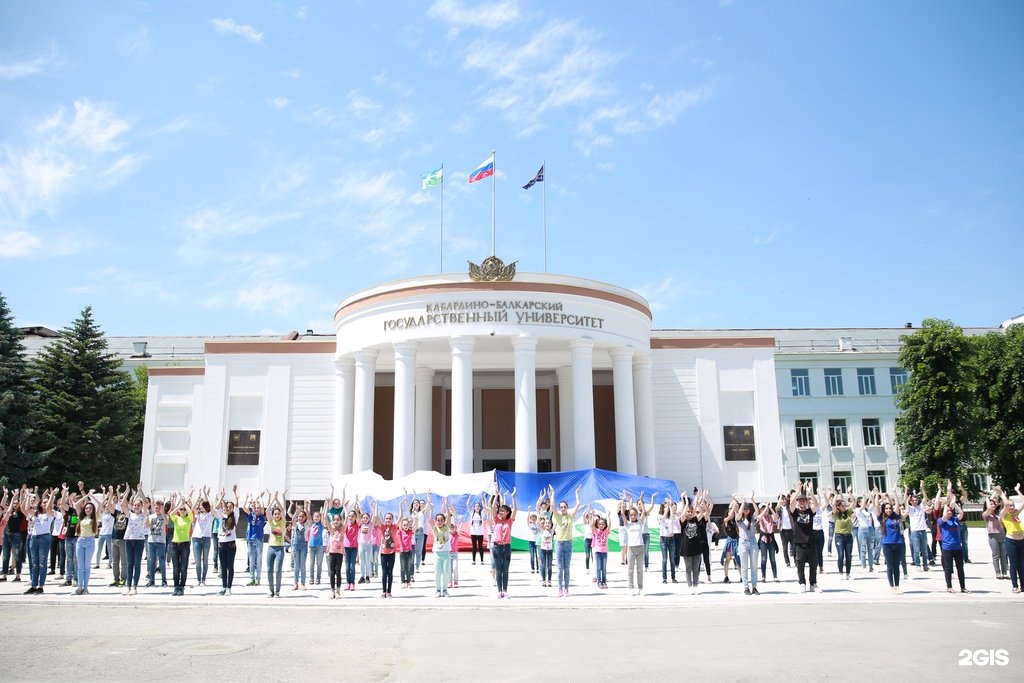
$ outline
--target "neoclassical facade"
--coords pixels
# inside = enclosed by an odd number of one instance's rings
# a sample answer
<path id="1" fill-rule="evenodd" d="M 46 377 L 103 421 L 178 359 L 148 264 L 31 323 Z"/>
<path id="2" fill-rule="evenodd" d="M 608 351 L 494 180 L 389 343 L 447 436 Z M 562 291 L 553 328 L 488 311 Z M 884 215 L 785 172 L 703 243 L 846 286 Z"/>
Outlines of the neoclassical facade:
<path id="1" fill-rule="evenodd" d="M 161 491 L 197 485 L 289 490 L 289 497 L 323 498 L 328 483 L 350 473 L 372 470 L 394 479 L 422 469 L 457 474 L 499 469 L 527 472 L 599 468 L 676 480 L 681 490 L 698 486 L 723 496 L 739 491 L 773 492 L 785 486 L 772 336 L 714 336 L 678 331 L 652 331 L 651 310 L 642 296 L 621 287 L 568 276 L 529 273 L 489 280 L 486 273 L 418 277 L 382 284 L 345 297 L 335 312 L 335 338 L 299 337 L 270 341 L 206 341 L 200 362 L 192 366 L 151 367 L 142 471 L 145 484 Z"/>

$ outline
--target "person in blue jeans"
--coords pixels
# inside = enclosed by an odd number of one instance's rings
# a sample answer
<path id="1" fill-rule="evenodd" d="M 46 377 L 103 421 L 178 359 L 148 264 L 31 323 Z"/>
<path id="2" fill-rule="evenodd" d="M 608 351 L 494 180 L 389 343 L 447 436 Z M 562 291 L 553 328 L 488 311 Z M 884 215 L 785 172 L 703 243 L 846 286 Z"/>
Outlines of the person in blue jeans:
<path id="1" fill-rule="evenodd" d="M 564 500 L 559 502 L 557 511 L 553 513 L 551 518 L 553 522 L 558 572 L 559 597 L 569 596 L 570 572 L 570 566 L 572 555 L 572 539 L 575 519 L 580 507 L 580 493 L 582 489 L 582 484 L 576 490 L 576 500 L 574 509 L 569 510 L 568 503 Z M 549 487 L 549 500 L 554 501 L 554 487 Z"/>
<path id="2" fill-rule="evenodd" d="M 287 525 L 283 507 L 275 495 L 270 511 L 271 518 L 269 522 L 270 540 L 267 550 L 267 573 L 269 593 L 269 597 L 280 597 L 280 592 L 286 543 L 286 535 Z"/>
<path id="3" fill-rule="evenodd" d="M 325 554 L 324 539 L 324 526 L 322 520 L 321 512 L 318 511 L 313 513 L 311 522 L 308 533 L 309 577 L 310 584 L 321 584 L 323 559 Z"/>
<path id="4" fill-rule="evenodd" d="M 919 566 L 924 571 L 928 571 L 929 563 L 928 520 L 932 512 L 932 506 L 926 495 L 923 499 L 916 494 L 910 494 L 905 490 L 904 495 L 909 504 L 903 512 L 904 516 L 908 519 L 912 562 L 915 566 Z M 922 480 L 921 484 L 922 492 L 924 488 Z"/>
<path id="5" fill-rule="evenodd" d="M 884 554 L 888 580 L 891 592 L 898 594 L 902 593 L 900 585 L 900 560 L 905 557 L 905 545 L 902 533 L 902 516 L 898 507 L 891 502 L 887 501 L 881 504 L 881 514 L 880 521 L 883 529 L 882 548 Z"/>
<path id="6" fill-rule="evenodd" d="M 834 540 L 836 549 L 838 571 L 841 579 L 849 581 L 852 560 L 853 542 L 853 513 L 848 509 L 847 504 L 841 493 L 837 493 L 833 503 Z"/>
<path id="7" fill-rule="evenodd" d="M 147 558 L 147 582 L 146 587 L 155 587 L 156 572 L 159 571 L 161 578 L 161 587 L 167 587 L 166 576 L 166 532 L 168 521 L 162 501 L 156 501 L 146 519 L 146 528 L 148 532 L 146 548 Z"/>
<path id="8" fill-rule="evenodd" d="M 250 580 L 246 586 L 259 586 L 262 567 L 262 556 L 264 531 L 267 520 L 264 507 L 260 498 L 253 500 L 249 497 L 241 509 L 247 515 L 247 524 L 246 535 L 248 550 L 248 556 Z"/>
<path id="9" fill-rule="evenodd" d="M 862 568 L 868 568 L 870 572 L 874 571 L 875 558 L 874 531 L 875 520 L 873 512 L 870 508 L 867 499 L 863 499 L 855 511 L 856 525 L 859 555 Z"/>
<path id="10" fill-rule="evenodd" d="M 306 589 L 306 561 L 309 549 L 310 540 L 307 536 L 309 529 L 308 514 L 304 505 L 294 514 L 291 532 L 291 550 L 294 562 L 293 575 L 293 590 Z M 322 534 L 321 536 L 321 549 L 322 547 Z"/>

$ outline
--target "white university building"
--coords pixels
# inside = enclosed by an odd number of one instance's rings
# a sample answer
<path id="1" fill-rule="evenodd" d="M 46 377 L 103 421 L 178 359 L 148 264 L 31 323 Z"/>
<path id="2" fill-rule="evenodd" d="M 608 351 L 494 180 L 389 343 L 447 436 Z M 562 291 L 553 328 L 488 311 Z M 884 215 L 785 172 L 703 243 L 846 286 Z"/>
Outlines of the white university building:
<path id="1" fill-rule="evenodd" d="M 141 470 L 144 487 L 166 492 L 200 486 L 287 490 L 291 499 L 322 499 L 330 480 L 371 469 L 389 480 L 423 469 L 459 475 L 498 468 L 526 472 L 597 468 L 675 480 L 681 489 L 708 488 L 718 499 L 740 491 L 772 496 L 800 478 L 828 486 L 890 486 L 899 478 L 900 456 L 896 447 L 894 391 L 908 376 L 896 363 L 899 338 L 913 329 L 655 330 L 648 302 L 628 289 L 575 277 L 512 272 L 495 259 L 474 275 L 448 274 L 398 280 L 351 294 L 336 307 L 334 334 L 293 333 L 284 337 L 108 337 L 109 348 L 131 365 L 148 366 L 149 387 Z M 50 341 L 47 330 L 28 329 L 24 341 L 30 355 Z M 972 335 L 999 327 L 965 330 Z"/>

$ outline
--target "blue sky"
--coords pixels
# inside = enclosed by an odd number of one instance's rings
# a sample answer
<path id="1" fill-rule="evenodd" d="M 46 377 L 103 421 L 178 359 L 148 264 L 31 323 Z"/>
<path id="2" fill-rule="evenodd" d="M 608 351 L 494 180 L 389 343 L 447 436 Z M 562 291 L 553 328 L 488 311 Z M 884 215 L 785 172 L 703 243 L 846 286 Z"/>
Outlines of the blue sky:
<path id="1" fill-rule="evenodd" d="M 656 327 L 893 327 L 935 316 L 966 326 L 993 325 L 1024 311 L 1024 40 L 1024 4 L 1017 2 L 563 2 L 439 0 L 396 2 L 267 3 L 148 2 L 6 2 L 0 5 L 0 287 L 19 323 L 62 327 L 90 303 L 103 330 L 112 335 L 213 334 L 330 330 L 334 307 L 349 293 L 387 280 L 439 272 L 439 192 L 420 190 L 420 173 L 445 163 L 444 270 L 461 272 L 490 254 L 491 181 L 469 186 L 466 175 L 493 150 L 497 151 L 497 255 L 526 271 L 543 271 L 542 187 L 520 188 L 547 161 L 548 270 L 627 286 L 649 297 Z"/>

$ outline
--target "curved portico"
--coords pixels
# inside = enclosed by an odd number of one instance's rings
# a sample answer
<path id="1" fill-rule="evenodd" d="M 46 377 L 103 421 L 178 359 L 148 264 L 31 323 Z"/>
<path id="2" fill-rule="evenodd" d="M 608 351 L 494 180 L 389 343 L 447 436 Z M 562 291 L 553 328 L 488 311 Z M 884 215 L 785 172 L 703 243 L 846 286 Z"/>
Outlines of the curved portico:
<path id="1" fill-rule="evenodd" d="M 436 469 L 457 474 L 479 471 L 496 462 L 513 464 L 517 471 L 595 467 L 599 449 L 612 449 L 619 470 L 654 476 L 654 446 L 650 374 L 651 313 L 645 299 L 623 288 L 574 277 L 521 273 L 510 281 L 478 282 L 457 274 L 399 280 L 358 292 L 341 302 L 334 317 L 337 331 L 334 472 L 355 472 L 374 468 L 374 436 L 386 435 L 392 440 L 391 476 L 398 478 L 418 469 Z M 374 407 L 383 408 L 381 396 L 388 396 L 393 419 L 389 429 L 374 417 Z M 599 418 L 611 419 L 615 425 L 595 425 L 595 400 Z M 596 439 L 614 430 L 613 445 Z"/>

